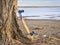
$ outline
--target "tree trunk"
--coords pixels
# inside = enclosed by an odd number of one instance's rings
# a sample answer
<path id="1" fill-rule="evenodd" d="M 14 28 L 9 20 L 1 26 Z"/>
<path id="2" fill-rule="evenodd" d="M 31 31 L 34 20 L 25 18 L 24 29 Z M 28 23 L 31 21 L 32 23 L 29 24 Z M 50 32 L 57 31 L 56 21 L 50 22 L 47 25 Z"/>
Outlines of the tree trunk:
<path id="1" fill-rule="evenodd" d="M 28 38 L 23 35 L 21 29 L 20 31 L 19 26 L 16 19 L 16 15 L 17 5 L 17 0 L 0 0 L 0 40 L 2 40 L 2 41 L 1 45 L 19 45 L 15 43 L 17 42 L 21 43 L 19 42 L 29 43 L 30 41 Z M 18 40 L 20 41 L 17 41 Z M 20 43 L 20 45 L 21 45 L 21 44 Z"/>

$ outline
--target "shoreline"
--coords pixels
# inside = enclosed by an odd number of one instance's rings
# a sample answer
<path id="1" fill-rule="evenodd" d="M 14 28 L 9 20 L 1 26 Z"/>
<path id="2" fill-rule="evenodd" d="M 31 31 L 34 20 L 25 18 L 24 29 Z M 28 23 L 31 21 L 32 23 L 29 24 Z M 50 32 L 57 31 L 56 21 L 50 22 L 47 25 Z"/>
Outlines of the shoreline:
<path id="1" fill-rule="evenodd" d="M 42 21 L 60 21 L 60 20 L 52 19 L 24 19 L 27 20 L 31 20 Z M 19 18 L 18 20 L 20 20 Z"/>

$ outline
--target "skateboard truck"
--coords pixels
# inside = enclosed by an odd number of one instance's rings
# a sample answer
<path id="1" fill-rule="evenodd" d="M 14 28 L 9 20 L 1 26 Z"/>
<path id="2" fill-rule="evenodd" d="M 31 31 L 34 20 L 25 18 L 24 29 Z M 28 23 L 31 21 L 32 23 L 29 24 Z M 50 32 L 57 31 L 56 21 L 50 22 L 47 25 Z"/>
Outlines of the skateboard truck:
<path id="1" fill-rule="evenodd" d="M 32 35 L 37 34 L 33 31 L 29 33 L 31 34 L 29 35 L 34 36 Z"/>
<path id="2" fill-rule="evenodd" d="M 23 10 L 19 10 L 18 12 L 21 19 L 22 19 L 22 13 L 25 11 Z"/>

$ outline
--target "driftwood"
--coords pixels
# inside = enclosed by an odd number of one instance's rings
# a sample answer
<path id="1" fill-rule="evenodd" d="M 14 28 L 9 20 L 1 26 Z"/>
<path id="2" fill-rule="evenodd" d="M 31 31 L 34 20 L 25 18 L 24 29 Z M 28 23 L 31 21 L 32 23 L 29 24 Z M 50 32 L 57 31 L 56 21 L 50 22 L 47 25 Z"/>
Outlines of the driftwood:
<path id="1" fill-rule="evenodd" d="M 26 43 L 26 44 L 31 42 L 30 41 L 27 37 L 24 36 L 21 30 L 20 28 L 19 30 L 19 25 L 18 25 L 16 16 L 17 4 L 17 0 L 0 0 L 0 38 L 1 42 L 0 40 L 1 44 L 2 45 L 19 45 L 15 43 L 17 42 L 18 43 L 23 42 L 21 43 L 25 43 L 23 45 Z M 20 43 L 20 45 L 21 45 L 21 44 Z"/>

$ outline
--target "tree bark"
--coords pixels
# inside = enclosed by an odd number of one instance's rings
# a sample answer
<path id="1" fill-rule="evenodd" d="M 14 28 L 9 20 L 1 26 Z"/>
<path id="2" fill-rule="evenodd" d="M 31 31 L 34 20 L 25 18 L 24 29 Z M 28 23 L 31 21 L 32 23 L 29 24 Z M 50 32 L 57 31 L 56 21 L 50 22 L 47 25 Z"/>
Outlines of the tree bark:
<path id="1" fill-rule="evenodd" d="M 17 45 L 19 44 L 14 44 L 18 41 L 15 40 L 19 40 L 18 42 L 30 43 L 29 42 L 31 41 L 26 37 L 24 36 L 21 30 L 20 28 L 19 30 L 19 26 L 17 22 L 16 16 L 17 4 L 17 0 L 0 0 L 0 39 L 2 40 L 2 44 L 0 45 Z M 18 38 L 19 39 L 17 39 L 17 38 Z M 21 44 L 20 43 L 20 45 L 21 45 Z"/>

